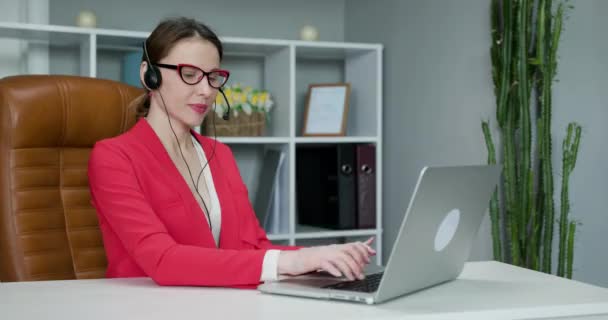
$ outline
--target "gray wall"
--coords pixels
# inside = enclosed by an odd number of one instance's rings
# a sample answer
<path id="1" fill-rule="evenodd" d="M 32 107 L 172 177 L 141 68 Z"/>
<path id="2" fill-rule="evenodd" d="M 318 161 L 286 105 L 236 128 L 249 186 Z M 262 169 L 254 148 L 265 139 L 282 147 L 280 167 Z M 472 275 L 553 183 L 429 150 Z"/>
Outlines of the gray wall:
<path id="1" fill-rule="evenodd" d="M 384 188 L 384 245 L 387 258 L 397 233 L 420 169 L 426 165 L 480 164 L 485 162 L 486 155 L 480 129 L 480 120 L 491 118 L 493 102 L 488 51 L 489 36 L 487 31 L 489 2 L 485 0 L 468 1 L 471 5 L 463 5 L 462 1 L 415 1 L 383 0 L 372 3 L 364 0 L 347 1 L 346 12 L 346 41 L 379 42 L 385 44 L 384 61 Z M 486 221 L 472 254 L 472 259 L 488 259 L 491 254 L 490 239 Z M 380 19 L 383 24 L 364 24 L 359 22 Z"/>
<path id="2" fill-rule="evenodd" d="M 490 75 L 489 0 L 448 1 L 438 0 L 415 1 L 389 0 L 372 1 L 360 0 L 348 0 L 345 9 L 345 41 L 379 42 L 385 44 L 384 67 L 384 186 L 385 248 L 389 253 L 421 166 L 486 163 L 486 152 L 480 128 L 481 119 L 494 119 L 495 106 Z M 560 150 L 566 123 L 575 119 L 584 126 L 584 136 L 577 165 L 571 181 L 572 215 L 582 223 L 576 242 L 575 279 L 608 287 L 608 254 L 604 248 L 608 226 L 608 166 L 608 151 L 605 147 L 607 110 L 608 66 L 601 58 L 608 56 L 607 37 L 601 31 L 608 27 L 602 15 L 608 12 L 608 2 L 601 0 L 578 1 L 566 22 L 560 51 L 559 80 L 555 87 L 553 136 L 557 195 L 559 195 L 561 160 Z M 491 247 L 487 219 L 481 230 L 471 259 L 491 259 Z M 383 23 L 361 23 L 379 20 Z"/>
<path id="3" fill-rule="evenodd" d="M 342 41 L 344 36 L 344 0 L 309 0 L 305 1 L 293 0 L 225 0 L 221 1 L 201 0 L 176 0 L 172 1 L 152 0 L 106 0 L 102 1 L 90 0 L 50 0 L 50 24 L 74 25 L 78 13 L 86 8 L 96 12 L 98 27 L 104 28 L 151 31 L 161 18 L 170 16 L 183 15 L 196 18 L 208 24 L 221 36 L 232 36 L 289 39 L 299 39 L 299 29 L 306 24 L 313 24 L 318 28 L 321 40 Z"/>

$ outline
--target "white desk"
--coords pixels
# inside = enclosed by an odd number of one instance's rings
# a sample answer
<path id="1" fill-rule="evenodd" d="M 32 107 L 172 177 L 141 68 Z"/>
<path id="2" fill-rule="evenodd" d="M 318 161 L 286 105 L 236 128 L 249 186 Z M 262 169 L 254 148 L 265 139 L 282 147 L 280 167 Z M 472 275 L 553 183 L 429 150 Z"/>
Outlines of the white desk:
<path id="1" fill-rule="evenodd" d="M 100 319 L 161 319 L 166 320 L 189 319 L 290 319 L 405 319 L 492 319 L 531 319 L 565 317 L 560 319 L 608 319 L 608 289 L 597 287 L 495 262 L 473 262 L 467 264 L 459 279 L 445 284 L 375 306 L 263 294 L 253 290 L 189 287 L 160 287 L 147 278 L 0 283 L 0 319 L 59 319 L 63 320 Z"/>

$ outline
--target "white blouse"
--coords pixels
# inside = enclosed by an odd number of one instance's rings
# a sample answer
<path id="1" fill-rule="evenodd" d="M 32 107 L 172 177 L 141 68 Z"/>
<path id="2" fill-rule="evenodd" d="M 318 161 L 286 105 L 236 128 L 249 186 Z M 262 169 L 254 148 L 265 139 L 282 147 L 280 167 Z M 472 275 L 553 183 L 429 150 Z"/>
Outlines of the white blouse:
<path id="1" fill-rule="evenodd" d="M 203 177 L 208 189 L 210 199 L 210 203 L 207 205 L 211 222 L 213 237 L 217 247 L 218 246 L 221 229 L 221 209 L 219 199 L 214 184 L 209 164 L 206 167 L 207 160 L 201 145 L 196 138 L 192 135 L 192 141 L 197 153 L 201 166 L 204 167 L 203 172 Z M 270 281 L 278 279 L 278 261 L 280 250 L 268 250 L 264 257 L 260 281 Z M 208 219 L 206 215 L 204 219 Z"/>

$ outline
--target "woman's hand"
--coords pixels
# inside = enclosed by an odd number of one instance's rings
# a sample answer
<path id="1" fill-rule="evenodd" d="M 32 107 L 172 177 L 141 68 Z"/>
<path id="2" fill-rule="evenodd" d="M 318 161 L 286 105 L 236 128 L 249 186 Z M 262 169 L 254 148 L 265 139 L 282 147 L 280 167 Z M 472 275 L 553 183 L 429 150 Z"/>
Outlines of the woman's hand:
<path id="1" fill-rule="evenodd" d="M 344 275 L 350 280 L 363 279 L 364 277 L 363 271 L 366 265 L 370 263 L 370 257 L 377 253 L 369 246 L 374 238 L 372 237 L 364 242 L 353 242 L 345 244 L 322 246 L 304 248 L 296 251 L 281 251 L 278 263 L 278 272 L 282 275 L 297 275 L 320 270 L 324 270 L 337 277 Z"/>

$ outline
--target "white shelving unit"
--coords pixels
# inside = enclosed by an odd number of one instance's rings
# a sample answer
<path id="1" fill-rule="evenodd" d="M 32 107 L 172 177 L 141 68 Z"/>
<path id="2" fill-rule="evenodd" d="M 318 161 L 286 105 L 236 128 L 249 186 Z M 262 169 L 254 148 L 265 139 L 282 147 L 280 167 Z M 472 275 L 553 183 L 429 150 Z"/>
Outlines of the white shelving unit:
<path id="1" fill-rule="evenodd" d="M 363 239 L 369 236 L 376 236 L 377 261 L 382 261 L 382 181 L 382 45 L 374 44 L 331 42 L 315 42 L 253 38 L 223 37 L 224 51 L 223 67 L 231 70 L 231 83 L 238 82 L 268 90 L 273 96 L 275 103 L 271 115 L 272 119 L 266 129 L 266 137 L 220 137 L 219 140 L 231 146 L 252 199 L 255 195 L 256 178 L 266 148 L 279 148 L 287 154 L 280 173 L 281 185 L 286 187 L 281 190 L 282 210 L 288 217 L 288 227 L 277 234 L 269 234 L 270 239 L 277 242 L 292 244 L 305 244 L 311 240 L 330 241 L 336 238 Z M 376 145 L 377 224 L 375 229 L 353 230 L 331 230 L 297 225 L 295 157 L 297 145 L 336 144 L 341 143 L 371 143 Z M 49 47 L 50 74 L 69 74 L 110 79 L 120 81 L 122 56 L 128 52 L 141 49 L 142 42 L 150 34 L 146 32 L 0 22 L 0 38 L 18 39 L 37 46 L 44 45 Z M 300 135 L 303 119 L 305 95 L 310 83 L 331 83 L 348 81 L 351 85 L 350 105 L 347 124 L 347 137 L 304 137 Z"/>

